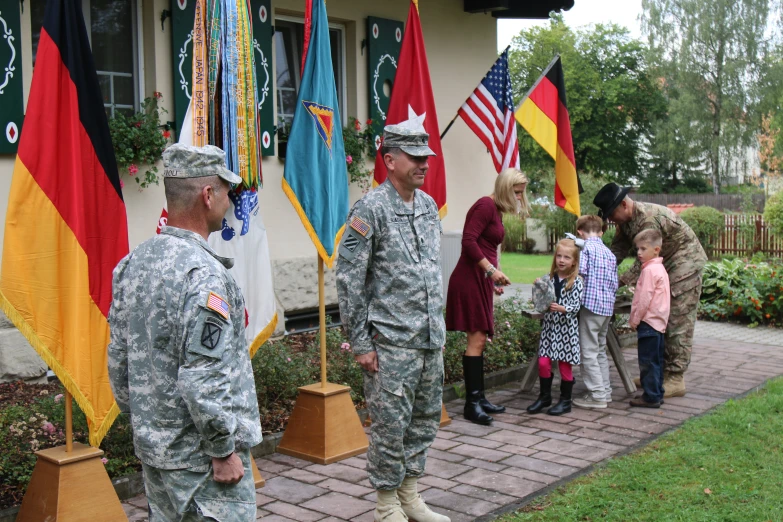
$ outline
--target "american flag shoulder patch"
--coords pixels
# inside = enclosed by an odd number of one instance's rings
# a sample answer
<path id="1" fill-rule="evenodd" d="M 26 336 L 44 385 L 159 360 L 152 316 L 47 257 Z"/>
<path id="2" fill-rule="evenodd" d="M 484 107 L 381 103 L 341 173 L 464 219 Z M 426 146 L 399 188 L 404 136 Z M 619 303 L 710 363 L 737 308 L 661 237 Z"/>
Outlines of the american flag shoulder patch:
<path id="1" fill-rule="evenodd" d="M 351 222 L 350 227 L 357 232 L 363 237 L 367 236 L 371 229 L 370 225 L 360 218 L 358 217 L 354 217 Z"/>
<path id="2" fill-rule="evenodd" d="M 213 292 L 210 292 L 207 299 L 206 308 L 214 311 L 223 317 L 227 320 L 229 319 L 229 306 L 227 302 L 221 297 Z"/>

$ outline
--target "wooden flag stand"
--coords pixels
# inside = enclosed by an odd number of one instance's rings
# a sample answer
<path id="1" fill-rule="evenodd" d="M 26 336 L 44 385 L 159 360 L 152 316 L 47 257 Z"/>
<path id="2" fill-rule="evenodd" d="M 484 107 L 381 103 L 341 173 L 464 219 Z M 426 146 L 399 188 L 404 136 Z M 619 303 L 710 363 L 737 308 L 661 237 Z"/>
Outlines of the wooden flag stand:
<path id="1" fill-rule="evenodd" d="M 254 479 L 255 489 L 263 488 L 265 485 L 265 480 L 260 473 L 260 472 L 254 458 L 253 458 L 251 454 L 251 467 Z"/>
<path id="2" fill-rule="evenodd" d="M 280 453 L 324 465 L 339 461 L 365 452 L 368 447 L 368 440 L 350 396 L 350 387 L 327 382 L 326 367 L 326 336 L 324 286 L 324 268 L 323 259 L 318 257 L 321 369 L 321 382 L 299 388 L 299 396 L 281 441 L 276 450 Z"/>
<path id="3" fill-rule="evenodd" d="M 440 423 L 439 427 L 441 428 L 449 425 L 452 423 L 452 419 L 449 417 L 447 412 L 445 408 L 445 404 L 442 404 L 442 411 Z"/>
<path id="4" fill-rule="evenodd" d="M 64 395 L 65 403 L 66 445 L 35 452 L 37 460 L 33 473 L 16 520 L 18 522 L 31 522 L 50 521 L 64 522 L 127 521 L 127 517 L 101 460 L 104 451 L 79 443 L 73 444 L 72 435 L 72 396 L 67 390 Z"/>

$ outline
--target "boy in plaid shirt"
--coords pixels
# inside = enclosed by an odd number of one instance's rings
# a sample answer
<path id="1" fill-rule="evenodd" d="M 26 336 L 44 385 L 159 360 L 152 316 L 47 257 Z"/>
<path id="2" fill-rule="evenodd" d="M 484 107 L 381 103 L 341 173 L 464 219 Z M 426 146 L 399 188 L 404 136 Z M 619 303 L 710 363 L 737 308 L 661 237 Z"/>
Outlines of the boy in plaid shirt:
<path id="1" fill-rule="evenodd" d="M 606 408 L 611 399 L 611 387 L 609 377 L 609 366 L 606 351 L 606 339 L 610 320 L 613 313 L 616 293 L 618 288 L 617 263 L 615 256 L 604 244 L 601 238 L 604 230 L 603 220 L 597 216 L 587 215 L 579 218 L 576 225 L 578 235 L 586 241 L 581 254 L 579 272 L 584 281 L 585 288 L 582 299 L 582 306 L 579 313 L 579 331 L 581 351 L 581 373 L 588 392 L 582 397 L 573 399 L 573 405 L 584 408 Z"/>

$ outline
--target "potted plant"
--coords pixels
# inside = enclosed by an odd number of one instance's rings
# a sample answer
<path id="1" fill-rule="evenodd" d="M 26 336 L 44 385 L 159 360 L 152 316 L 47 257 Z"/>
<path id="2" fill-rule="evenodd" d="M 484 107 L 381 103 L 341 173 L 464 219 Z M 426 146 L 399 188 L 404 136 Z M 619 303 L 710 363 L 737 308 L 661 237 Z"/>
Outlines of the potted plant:
<path id="1" fill-rule="evenodd" d="M 366 169 L 366 159 L 374 159 L 376 152 L 371 125 L 373 121 L 368 119 L 363 130 L 360 121 L 353 117 L 349 117 L 349 123 L 343 130 L 344 143 L 346 155 L 347 170 L 349 177 L 349 183 L 355 183 L 365 192 L 369 190 L 371 184 L 373 169 Z"/>
<path id="2" fill-rule="evenodd" d="M 161 125 L 160 120 L 161 113 L 166 113 L 166 110 L 158 107 L 158 103 L 162 96 L 160 92 L 155 92 L 152 97 L 146 98 L 142 103 L 141 111 L 132 115 L 127 115 L 117 111 L 113 117 L 109 118 L 109 128 L 117 164 L 120 174 L 126 173 L 136 181 L 142 189 L 159 182 L 158 171 L 155 165 L 161 158 L 171 136 L 170 129 L 168 123 Z M 141 175 L 139 166 L 147 168 Z M 125 186 L 121 180 L 121 186 Z"/>

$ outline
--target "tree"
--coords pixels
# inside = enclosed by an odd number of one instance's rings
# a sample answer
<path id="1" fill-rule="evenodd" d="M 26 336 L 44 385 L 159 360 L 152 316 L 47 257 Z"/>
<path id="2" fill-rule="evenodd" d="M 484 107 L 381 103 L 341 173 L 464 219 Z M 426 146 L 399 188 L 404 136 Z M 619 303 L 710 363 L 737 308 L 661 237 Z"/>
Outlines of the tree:
<path id="1" fill-rule="evenodd" d="M 761 170 L 759 178 L 752 180 L 758 184 L 764 181 L 765 192 L 768 190 L 769 184 L 772 179 L 781 175 L 781 166 L 783 166 L 783 158 L 777 150 L 780 132 L 780 127 L 773 125 L 773 115 L 769 114 L 762 117 L 761 127 L 756 137 L 758 144 L 758 154 Z"/>
<path id="2" fill-rule="evenodd" d="M 705 155 L 697 147 L 695 127 L 691 123 L 692 114 L 687 110 L 693 106 L 693 97 L 698 94 L 690 92 L 683 92 L 662 76 L 658 81 L 668 109 L 653 123 L 651 136 L 645 145 L 644 166 L 645 173 L 639 189 L 641 193 L 666 193 L 684 191 L 692 192 L 695 185 L 704 185 L 709 193 L 709 187 L 703 182 Z"/>
<path id="3" fill-rule="evenodd" d="M 568 109 L 571 123 L 577 171 L 624 182 L 638 177 L 641 172 L 641 143 L 650 132 L 652 124 L 665 110 L 665 102 L 660 91 L 649 76 L 645 59 L 646 52 L 642 43 L 630 38 L 628 30 L 616 25 L 598 25 L 572 31 L 564 22 L 562 16 L 557 15 L 552 18 L 548 27 L 535 27 L 521 32 L 513 41 L 509 57 L 515 99 L 520 101 L 556 54 L 560 54 L 564 71 Z M 535 178 L 542 175 L 551 176 L 552 160 L 524 130 L 519 131 L 521 167 Z"/>
<path id="4" fill-rule="evenodd" d="M 693 134 L 689 145 L 694 146 L 706 160 L 713 189 L 717 194 L 729 162 L 734 158 L 738 158 L 745 147 L 751 145 L 758 116 L 754 111 L 758 101 L 757 85 L 762 74 L 768 43 L 766 33 L 769 11 L 768 0 L 643 0 L 642 28 L 648 38 L 652 61 L 656 64 L 660 75 L 678 91 L 689 95 L 681 98 L 678 108 L 687 119 L 682 125 L 689 127 Z"/>

